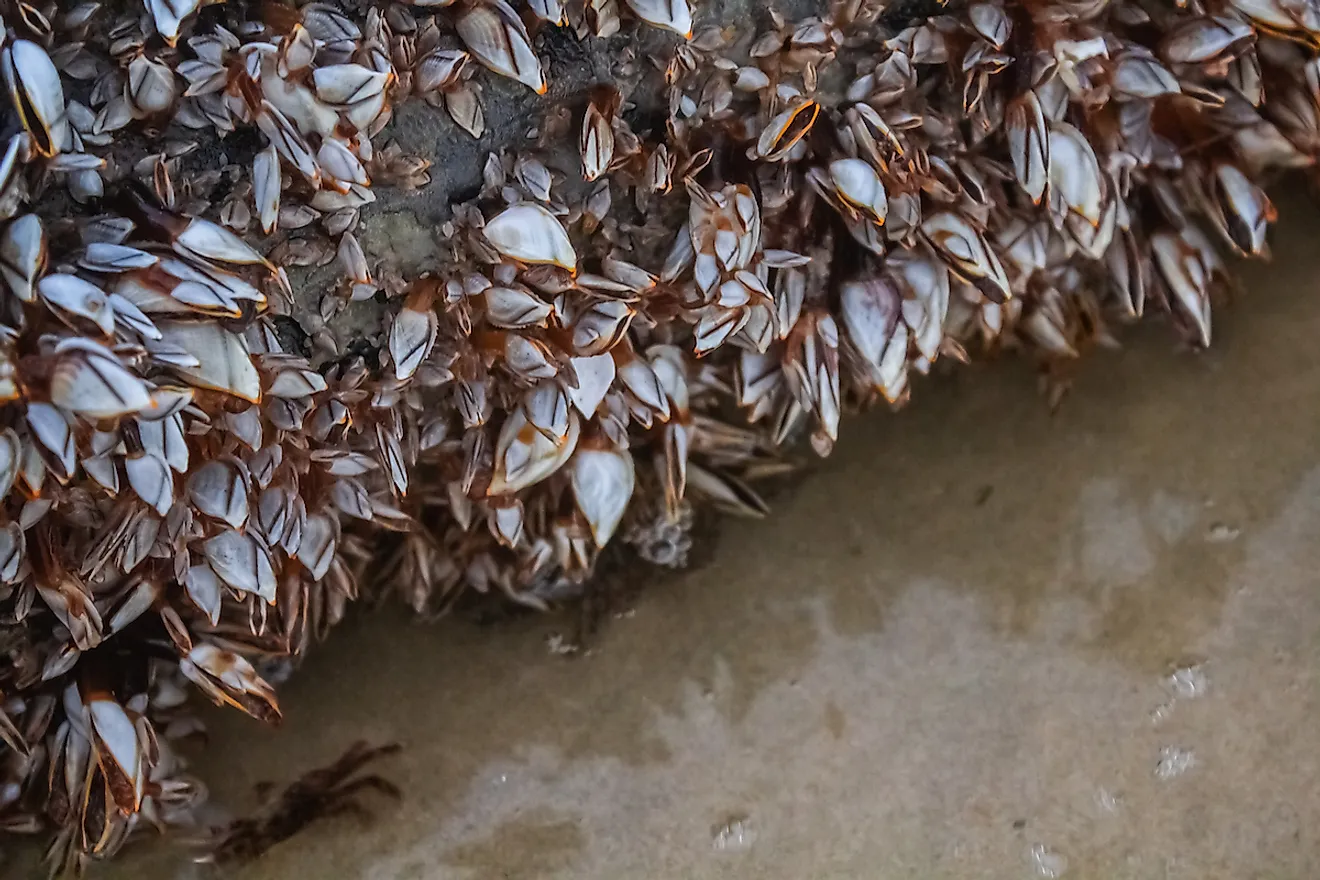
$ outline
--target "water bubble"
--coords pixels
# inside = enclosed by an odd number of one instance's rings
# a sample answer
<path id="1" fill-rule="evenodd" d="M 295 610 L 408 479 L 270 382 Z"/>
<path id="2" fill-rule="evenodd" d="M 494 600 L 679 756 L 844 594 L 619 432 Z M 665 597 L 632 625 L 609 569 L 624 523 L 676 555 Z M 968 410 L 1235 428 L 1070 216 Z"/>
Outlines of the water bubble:
<path id="1" fill-rule="evenodd" d="M 1199 697 L 1204 697 L 1206 688 L 1210 685 L 1209 678 L 1205 676 L 1205 667 L 1202 663 L 1183 667 L 1174 670 L 1164 681 L 1164 686 L 1168 687 L 1179 699 L 1195 699 Z"/>
<path id="2" fill-rule="evenodd" d="M 1154 709 L 1151 714 L 1151 723 L 1157 727 L 1171 715 L 1178 700 L 1196 699 L 1204 695 L 1209 689 L 1209 680 L 1203 663 L 1193 663 L 1178 667 L 1162 679 L 1161 683 L 1164 689 L 1169 695 L 1168 699 Z"/>
<path id="3" fill-rule="evenodd" d="M 732 817 L 712 829 L 713 848 L 718 852 L 743 852 L 749 850 L 755 841 L 756 833 L 749 816 L 743 814 Z"/>
<path id="4" fill-rule="evenodd" d="M 1205 694 L 1208 687 L 1208 678 L 1202 664 L 1194 664 L 1175 669 L 1164 681 L 1165 687 L 1176 697 L 1182 699 L 1194 699 Z"/>
<path id="5" fill-rule="evenodd" d="M 1153 726 L 1157 726 L 1161 724 L 1172 714 L 1175 702 L 1171 699 L 1162 703 L 1151 712 L 1151 722 Z"/>
<path id="6" fill-rule="evenodd" d="M 1050 880 L 1061 877 L 1067 869 L 1068 865 L 1067 859 L 1063 855 L 1051 850 L 1043 844 L 1037 843 L 1031 847 L 1029 858 L 1036 876 Z"/>
<path id="7" fill-rule="evenodd" d="M 1121 805 L 1121 796 L 1114 792 L 1102 787 L 1097 791 L 1096 798 L 1097 805 L 1103 813 L 1112 815 L 1118 813 Z"/>
<path id="8" fill-rule="evenodd" d="M 1195 765 L 1195 757 L 1192 750 L 1176 746 L 1166 746 L 1161 749 L 1154 773 L 1157 779 L 1164 781 L 1172 779 L 1185 773 Z"/>

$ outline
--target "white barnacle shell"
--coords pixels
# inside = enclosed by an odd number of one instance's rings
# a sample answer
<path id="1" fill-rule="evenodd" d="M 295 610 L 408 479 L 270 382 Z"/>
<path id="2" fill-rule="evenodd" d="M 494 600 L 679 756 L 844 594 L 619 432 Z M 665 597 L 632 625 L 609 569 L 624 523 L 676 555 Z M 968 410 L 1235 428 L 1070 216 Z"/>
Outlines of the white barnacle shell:
<path id="1" fill-rule="evenodd" d="M 505 335 L 504 354 L 505 365 L 516 374 L 526 379 L 532 380 L 554 378 L 558 373 L 558 368 L 549 349 L 544 343 L 516 333 L 510 333 Z"/>
<path id="2" fill-rule="evenodd" d="M 519 405 L 531 425 L 548 439 L 557 444 L 566 439 L 570 426 L 569 414 L 570 398 L 559 382 L 547 381 L 539 383 L 526 393 Z"/>
<path id="3" fill-rule="evenodd" d="M 584 357 L 575 357 L 570 360 L 578 379 L 578 387 L 568 390 L 568 395 L 573 404 L 584 417 L 589 419 L 596 413 L 613 383 L 616 375 L 616 367 L 612 354 L 607 353 Z"/>
<path id="4" fill-rule="evenodd" d="M 660 421 L 667 422 L 671 413 L 669 401 L 677 390 L 683 399 L 676 404 L 681 413 L 689 403 L 685 388 L 671 388 L 671 385 L 681 384 L 681 377 L 669 376 L 672 370 L 668 360 L 657 360 L 655 365 L 629 352 L 615 360 L 615 368 L 618 373 L 620 384 L 642 404 L 655 412 Z M 669 379 L 678 381 L 664 381 L 656 370 L 663 369 Z"/>
<path id="5" fill-rule="evenodd" d="M 769 512 L 770 508 L 762 498 L 745 483 L 729 474 L 715 472 L 689 462 L 687 473 L 689 487 L 708 501 L 723 510 L 732 514 L 757 519 L 764 518 Z"/>
<path id="6" fill-rule="evenodd" d="M 35 214 L 25 214 L 11 221 L 0 238 L 0 274 L 13 293 L 24 302 L 32 302 L 34 298 L 34 286 L 46 263 L 47 255 L 47 243 L 41 220 Z"/>
<path id="7" fill-rule="evenodd" d="M 604 174 L 613 158 L 615 147 L 615 140 L 611 124 L 593 101 L 588 106 L 584 117 L 580 143 L 580 151 L 584 180 L 594 181 Z"/>
<path id="8" fill-rule="evenodd" d="M 217 224 L 202 218 L 192 217 L 173 242 L 173 247 L 180 255 L 198 257 L 202 259 L 244 265 L 270 265 L 264 257 L 232 232 Z"/>
<path id="9" fill-rule="evenodd" d="M 562 225 L 556 217 L 540 205 L 529 203 L 521 203 L 512 206 L 489 221 L 484 228 L 486 238 L 500 254 L 523 263 L 555 265 L 576 272 L 577 256 Z"/>
<path id="10" fill-rule="evenodd" d="M 640 19 L 651 25 L 680 35 L 687 39 L 692 38 L 692 16 L 687 0 L 625 0 L 627 5 Z"/>
<path id="11" fill-rule="evenodd" d="M 160 515 L 164 516 L 173 504 L 174 498 L 173 476 L 167 463 L 158 456 L 151 454 L 139 454 L 126 458 L 124 464 L 129 483 L 134 492 Z"/>
<path id="12" fill-rule="evenodd" d="M 201 0 L 146 0 L 146 5 L 157 30 L 170 46 L 174 46 L 178 38 L 182 21 L 194 12 L 200 4 Z"/>
<path id="13" fill-rule="evenodd" d="M 528 0 L 528 6 L 540 21 L 555 25 L 563 25 L 566 21 L 566 13 L 561 0 Z"/>
<path id="14" fill-rule="evenodd" d="M 114 331 L 114 313 L 103 290 L 90 282 L 71 274 L 53 274 L 43 277 L 37 284 L 37 290 L 44 301 L 58 314 L 72 315 L 94 323 L 107 337 Z"/>
<path id="15" fill-rule="evenodd" d="M 58 71 L 47 53 L 38 44 L 18 38 L 0 52 L 0 66 L 20 122 L 32 137 L 32 146 L 40 155 L 50 157 L 68 148 L 69 135 L 64 94 Z"/>
<path id="16" fill-rule="evenodd" d="M 389 338 L 389 350 L 395 366 L 395 377 L 401 381 L 411 378 L 430 352 L 436 340 L 439 324 L 435 311 L 429 307 L 420 308 L 410 304 L 400 310 L 391 326 Z"/>
<path id="17" fill-rule="evenodd" d="M 206 541 L 203 545 L 206 560 L 219 578 L 232 588 L 241 592 L 253 593 L 270 602 L 275 602 L 276 578 L 268 552 L 257 541 L 251 534 L 245 535 L 233 530 L 226 530 Z"/>
<path id="18" fill-rule="evenodd" d="M 1320 13 L 1305 4 L 1295 4 L 1280 0 L 1231 0 L 1230 5 L 1249 20 L 1272 32 L 1313 34 L 1320 31 Z"/>
<path id="19" fill-rule="evenodd" d="M 1033 202 L 1039 204 L 1044 194 L 1049 179 L 1050 159 L 1050 139 L 1045 117 L 1039 98 L 1034 90 L 1028 90 L 1009 103 L 1005 113 L 1004 126 L 1016 179 Z"/>
<path id="20" fill-rule="evenodd" d="M 323 514 L 314 514 L 307 517 L 296 553 L 298 560 L 306 567 L 313 578 L 319 580 L 324 577 L 335 558 L 338 536 L 335 520 Z"/>
<path id="21" fill-rule="evenodd" d="M 1052 203 L 1057 198 L 1066 209 L 1079 215 L 1093 226 L 1099 226 L 1105 194 L 1104 181 L 1098 160 L 1089 142 L 1083 134 L 1068 123 L 1057 122 L 1051 125 L 1049 136 L 1049 179 Z"/>
<path id="22" fill-rule="evenodd" d="M 221 610 L 222 596 L 222 585 L 211 567 L 203 564 L 190 566 L 184 581 L 184 586 L 189 599 L 208 619 L 212 625 L 218 623 Z"/>
<path id="23" fill-rule="evenodd" d="M 1177 64 L 1198 64 L 1210 62 L 1231 53 L 1234 49 L 1256 38 L 1255 32 L 1249 23 L 1236 17 L 1218 16 L 1203 16 L 1189 19 L 1174 27 L 1161 42 L 1161 52 L 1168 61 Z"/>
<path id="24" fill-rule="evenodd" d="M 878 370 L 894 329 L 899 322 L 901 295 L 890 279 L 881 276 L 845 282 L 840 288 L 841 315 L 848 334 L 858 352 L 868 364 Z"/>
<path id="25" fill-rule="evenodd" d="M 342 234 L 336 256 L 339 264 L 347 276 L 354 284 L 369 285 L 373 284 L 366 255 L 356 237 L 350 231 Z"/>
<path id="26" fill-rule="evenodd" d="M 374 98 L 383 91 L 389 80 L 389 74 L 356 64 L 340 64 L 320 67 L 313 71 L 313 79 L 317 96 L 324 104 L 345 106 Z"/>
<path id="27" fill-rule="evenodd" d="M 208 643 L 195 644 L 188 654 L 179 661 L 180 672 L 217 703 L 228 703 L 258 718 L 269 720 L 278 718 L 280 714 L 274 692 L 269 683 L 259 676 L 250 662 L 240 655 Z"/>
<path id="28" fill-rule="evenodd" d="M 424 56 L 414 65 L 413 78 L 414 87 L 419 94 L 445 89 L 457 84 L 461 73 L 470 57 L 469 53 L 455 49 L 435 49 Z"/>
<path id="29" fill-rule="evenodd" d="M 577 504 L 586 519 L 596 545 L 602 548 L 609 542 L 621 520 L 634 490 L 635 474 L 633 459 L 629 451 L 606 444 L 583 443 L 575 454 L 571 466 L 572 487 Z"/>
<path id="30" fill-rule="evenodd" d="M 1267 226 L 1276 219 L 1277 213 L 1271 201 L 1262 189 L 1255 184 L 1235 165 L 1225 162 L 1217 165 L 1212 176 L 1210 190 L 1216 206 L 1224 218 L 1225 230 L 1234 245 L 1247 254 L 1256 255 L 1265 252 Z"/>
<path id="31" fill-rule="evenodd" d="M 80 338 L 65 339 L 54 349 L 58 360 L 51 378 L 51 401 L 63 409 L 92 419 L 111 418 L 133 413 L 149 405 L 151 400 L 146 383 L 128 370 L 110 350 L 92 341 Z"/>
<path id="32" fill-rule="evenodd" d="M 319 373 L 309 369 L 293 368 L 282 370 L 266 390 L 269 396 L 283 398 L 302 398 L 324 391 L 328 388 L 326 381 Z"/>
<path id="33" fill-rule="evenodd" d="M 575 450 L 580 432 L 580 422 L 575 412 L 569 410 L 567 430 L 561 440 L 552 440 L 531 424 L 521 407 L 509 413 L 498 438 L 495 453 L 495 467 L 488 490 L 488 495 L 499 495 L 517 492 L 545 479 L 560 469 L 569 459 Z"/>
<path id="34" fill-rule="evenodd" d="M 53 457 L 54 462 L 60 466 L 63 478 L 72 474 L 76 465 L 76 452 L 72 430 L 69 422 L 60 409 L 50 403 L 32 402 L 27 405 L 26 419 L 32 434 Z"/>
<path id="35" fill-rule="evenodd" d="M 771 119 L 761 133 L 753 150 L 755 157 L 771 161 L 778 161 L 784 158 L 802 139 L 812 127 L 820 111 L 820 106 L 817 102 L 805 99 L 799 99 L 792 102 L 789 107 Z"/>
<path id="36" fill-rule="evenodd" d="M 999 259 L 979 231 L 960 215 L 950 211 L 941 211 L 924 220 L 921 227 L 922 232 L 937 252 L 952 269 L 975 286 L 993 301 L 1002 302 L 1011 296 L 1009 281 Z"/>
<path id="37" fill-rule="evenodd" d="M 1012 23 L 1002 6 L 995 3 L 981 2 L 968 7 L 968 17 L 976 33 L 997 49 L 1001 48 L 1007 43 L 1012 31 Z"/>
<path id="38" fill-rule="evenodd" d="M 866 212 L 878 223 L 884 224 L 887 214 L 887 199 L 883 184 L 872 166 L 863 160 L 855 158 L 847 158 L 832 162 L 829 167 L 829 173 L 836 192 L 848 203 Z"/>
<path id="39" fill-rule="evenodd" d="M 253 185 L 253 195 L 260 223 L 264 233 L 269 234 L 274 230 L 279 214 L 281 187 L 281 170 L 277 148 L 272 144 L 254 156 L 252 177 Z"/>
<path id="40" fill-rule="evenodd" d="M 480 0 L 461 15 L 456 24 L 457 31 L 466 46 L 481 63 L 495 72 L 527 85 L 539 94 L 543 94 L 548 90 L 541 64 L 532 47 L 529 34 L 515 11 L 503 0 Z"/>
<path id="41" fill-rule="evenodd" d="M 517 329 L 544 325 L 549 318 L 552 311 L 551 305 L 524 288 L 504 287 L 490 287 L 484 292 L 487 320 L 494 326 L 506 329 Z"/>
<path id="42" fill-rule="evenodd" d="M 575 353 L 586 356 L 597 355 L 607 352 L 622 339 L 636 314 L 635 310 L 623 300 L 607 299 L 596 303 L 590 308 L 583 311 L 573 323 L 572 345 Z"/>
<path id="43" fill-rule="evenodd" d="M 147 776 L 147 772 L 137 730 L 128 713 L 116 700 L 105 694 L 89 698 L 87 706 L 93 740 L 102 770 L 107 776 L 107 785 L 114 794 L 113 800 L 122 809 L 136 810 L 140 807 Z"/>
<path id="44" fill-rule="evenodd" d="M 174 73 L 168 65 L 149 59 L 144 55 L 139 54 L 130 63 L 128 69 L 128 94 L 131 102 L 140 114 L 148 116 L 164 112 L 172 106 L 176 95 Z"/>
<path id="45" fill-rule="evenodd" d="M 182 474 L 188 470 L 189 454 L 181 417 L 177 414 L 161 419 L 152 420 L 139 418 L 137 422 L 138 434 L 143 450 L 161 459 L 174 471 Z"/>
<path id="46" fill-rule="evenodd" d="M 1175 94 L 1181 91 L 1180 84 L 1174 75 L 1148 52 L 1128 51 L 1118 58 L 1111 76 L 1111 85 L 1117 95 L 1133 98 L 1154 98 L 1167 94 Z"/>
<path id="47" fill-rule="evenodd" d="M 89 244 L 78 261 L 79 266 L 96 272 L 107 273 L 119 273 L 148 268 L 159 262 L 159 257 L 135 247 L 105 242 L 94 242 Z"/>
<path id="48" fill-rule="evenodd" d="M 7 497 L 17 477 L 23 452 L 22 442 L 15 431 L 7 427 L 0 431 L 0 499 Z"/>
<path id="49" fill-rule="evenodd" d="M 106 622 L 106 627 L 110 633 L 119 632 L 141 616 L 153 605 L 160 594 L 160 585 L 156 580 L 146 577 L 137 578 Z M 126 787 L 120 781 L 113 790 L 117 792 L 116 797 L 127 795 Z M 113 778 L 114 771 L 112 768 L 110 772 Z"/>
<path id="50" fill-rule="evenodd" d="M 444 92 L 445 106 L 452 119 L 473 138 L 480 138 L 485 131 L 485 119 L 476 84 L 469 82 L 465 82 Z"/>
<path id="51" fill-rule="evenodd" d="M 236 334 L 213 322 L 159 322 L 158 327 L 162 335 L 162 341 L 192 354 L 198 362 L 196 366 L 175 366 L 176 371 L 195 386 L 225 392 L 254 403 L 260 403 L 262 396 L 260 376 L 252 362 L 249 347 L 243 336 Z"/>
<path id="52" fill-rule="evenodd" d="M 268 100 L 263 100 L 261 107 L 254 114 L 255 124 L 270 141 L 280 156 L 290 163 L 314 187 L 319 187 L 321 173 L 310 146 L 288 117 Z M 318 197 L 325 193 L 335 194 L 333 190 L 324 190 L 317 193 Z M 312 206 L 319 208 L 314 197 Z"/>
<path id="53" fill-rule="evenodd" d="M 301 24 L 296 24 L 291 32 L 280 42 L 278 56 L 277 71 L 281 77 L 288 78 L 291 73 L 295 74 L 309 67 L 315 59 L 317 48 L 315 39 L 309 30 Z"/>
<path id="54" fill-rule="evenodd" d="M 303 24 L 315 39 L 331 43 L 348 41 L 353 42 L 362 39 L 362 32 L 358 25 L 333 4 L 316 2 L 308 4 L 301 10 Z M 417 5 L 446 5 L 453 0 L 440 0 L 442 2 Z M 177 2 L 189 2 L 189 0 L 177 0 Z"/>
<path id="55" fill-rule="evenodd" d="M 1211 338 L 1211 306 L 1208 289 L 1209 274 L 1198 249 L 1183 236 L 1169 231 L 1159 231 L 1151 237 L 1151 249 L 1156 267 L 1170 292 L 1175 309 L 1189 321 L 1195 334 L 1194 342 L 1203 347 L 1209 346 Z"/>
<path id="56" fill-rule="evenodd" d="M 189 480 L 189 490 L 191 498 L 198 511 L 228 524 L 231 528 L 242 529 L 247 522 L 249 513 L 248 494 L 249 488 L 242 472 L 230 464 L 220 461 L 211 461 L 196 471 Z"/>
<path id="57" fill-rule="evenodd" d="M 488 501 L 488 526 L 492 535 L 502 545 L 513 548 L 522 542 L 524 523 L 524 508 L 521 500 L 512 496 L 501 496 Z"/>

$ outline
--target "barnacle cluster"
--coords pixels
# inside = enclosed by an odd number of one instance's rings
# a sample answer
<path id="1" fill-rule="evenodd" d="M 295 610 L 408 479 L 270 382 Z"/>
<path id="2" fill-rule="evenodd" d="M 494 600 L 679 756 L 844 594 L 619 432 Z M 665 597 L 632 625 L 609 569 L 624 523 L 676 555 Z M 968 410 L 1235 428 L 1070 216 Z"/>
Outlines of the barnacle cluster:
<path id="1" fill-rule="evenodd" d="M 1190 345 L 1210 344 L 1212 296 L 1228 281 L 1221 253 L 1262 256 L 1274 210 L 1258 183 L 1273 170 L 1311 166 L 1320 147 L 1320 6 L 1313 0 L 986 0 L 911 13 L 869 0 L 843 0 L 792 19 L 769 7 L 737 22 L 679 0 L 415 0 L 411 3 L 152 0 L 72 3 L 5 1 L 1 65 L 13 122 L 0 164 L 0 651 L 0 830 L 46 833 L 55 871 L 112 855 L 136 830 L 186 823 L 203 793 L 169 745 L 197 727 L 186 711 L 190 688 L 267 721 L 280 713 L 262 669 L 303 653 L 362 592 L 397 593 L 421 613 L 440 613 L 468 591 L 491 592 L 536 609 L 576 592 L 612 540 L 661 565 L 683 563 L 694 502 L 757 517 L 767 510 L 752 484 L 785 468 L 779 452 L 800 437 L 828 455 L 844 412 L 882 399 L 898 407 L 935 362 L 1014 348 L 1051 372 L 1148 310 L 1167 314 Z M 614 75 L 586 92 L 543 102 L 525 140 L 489 154 L 480 188 L 434 233 L 441 256 L 409 276 L 369 254 L 358 239 L 382 187 L 427 194 L 431 156 L 409 156 L 388 138 L 394 107 L 420 100 L 476 138 L 487 131 L 481 81 L 493 73 L 545 94 L 548 38 L 598 41 L 624 29 L 647 28 L 648 39 L 604 41 Z M 347 347 L 333 330 L 353 306 L 382 316 Z M 334 263 L 334 280 L 306 268 Z"/>

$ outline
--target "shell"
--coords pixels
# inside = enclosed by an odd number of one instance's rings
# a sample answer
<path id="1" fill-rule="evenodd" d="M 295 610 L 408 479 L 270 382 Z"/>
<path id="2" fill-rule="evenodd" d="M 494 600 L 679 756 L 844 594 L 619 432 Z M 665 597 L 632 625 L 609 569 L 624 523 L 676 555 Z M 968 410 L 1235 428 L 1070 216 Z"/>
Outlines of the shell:
<path id="1" fill-rule="evenodd" d="M 457 19 L 456 26 L 459 36 L 475 58 L 491 70 L 526 85 L 538 94 L 544 94 L 548 88 L 540 61 L 531 46 L 530 36 L 515 12 L 504 0 L 479 0 Z"/>
<path id="2" fill-rule="evenodd" d="M 609 121 L 593 101 L 588 105 L 583 123 L 580 145 L 584 180 L 594 181 L 604 174 L 613 158 L 615 147 L 615 141 L 613 131 Z"/>
<path id="3" fill-rule="evenodd" d="M 677 34 L 686 39 L 692 39 L 692 15 L 687 0 L 625 0 L 628 7 L 638 18 L 651 25 Z"/>
<path id="4" fill-rule="evenodd" d="M 577 256 L 562 225 L 548 210 L 534 203 L 524 203 L 509 207 L 486 223 L 484 230 L 485 237 L 498 252 L 504 256 L 524 263 L 554 265 L 575 272 L 577 268 Z"/>
<path id="5" fill-rule="evenodd" d="M 612 538 L 622 519 L 635 487 L 635 475 L 632 457 L 627 451 L 610 447 L 600 448 L 585 445 L 577 450 L 572 462 L 572 487 L 577 504 L 586 519 L 597 547 L 604 547 Z"/>
<path id="6" fill-rule="evenodd" d="M 0 67 L 20 122 L 31 136 L 33 148 L 42 156 L 52 156 L 68 148 L 69 134 L 63 88 L 58 71 L 45 51 L 37 44 L 27 40 L 17 39 L 0 51 Z"/>
<path id="7" fill-rule="evenodd" d="M 868 214 L 876 223 L 883 224 L 887 216 L 888 204 L 884 186 L 875 170 L 861 159 L 839 159 L 829 165 L 829 173 L 837 194 L 847 202 Z"/>

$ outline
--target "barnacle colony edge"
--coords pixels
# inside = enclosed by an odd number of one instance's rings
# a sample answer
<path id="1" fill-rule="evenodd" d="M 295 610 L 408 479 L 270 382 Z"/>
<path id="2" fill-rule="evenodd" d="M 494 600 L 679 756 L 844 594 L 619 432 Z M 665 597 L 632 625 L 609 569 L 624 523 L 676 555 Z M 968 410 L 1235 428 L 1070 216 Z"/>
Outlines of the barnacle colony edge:
<path id="1" fill-rule="evenodd" d="M 693 499 L 754 516 L 765 510 L 748 481 L 782 467 L 774 452 L 801 436 L 828 454 L 845 408 L 907 399 L 910 376 L 947 357 L 1018 348 L 1047 365 L 1065 362 L 1148 310 L 1166 313 L 1191 345 L 1211 342 L 1210 294 L 1225 278 L 1221 252 L 1261 256 L 1274 209 L 1256 182 L 1270 170 L 1310 166 L 1320 145 L 1320 7 L 1300 0 L 1047 0 L 959 5 L 917 16 L 854 0 L 791 21 L 759 8 L 755 24 L 695 27 L 687 0 L 560 0 L 307 4 L 159 0 L 32 5 L 7 1 L 1 65 L 15 121 L 0 160 L 0 273 L 3 277 L 0 576 L 0 828 L 47 834 L 54 871 L 113 854 L 134 831 L 187 823 L 204 792 L 169 745 L 197 728 L 187 709 L 190 688 L 267 721 L 280 712 L 262 672 L 323 636 L 362 590 L 397 592 L 419 611 L 441 612 L 466 590 L 491 591 L 537 609 L 574 591 L 612 540 L 657 563 L 682 563 Z M 379 191 L 425 190 L 431 157 L 408 155 L 388 138 L 393 108 L 419 98 L 476 138 L 487 130 L 482 68 L 544 94 L 557 64 L 537 47 L 609 36 L 641 22 L 668 35 L 605 43 L 612 79 L 541 107 L 534 134 L 488 156 L 479 193 L 452 209 L 434 265 L 407 278 L 361 245 Z M 381 532 L 394 535 L 384 575 L 363 578 Z"/>

